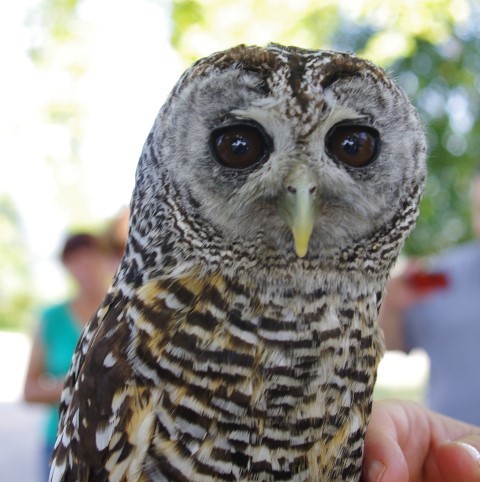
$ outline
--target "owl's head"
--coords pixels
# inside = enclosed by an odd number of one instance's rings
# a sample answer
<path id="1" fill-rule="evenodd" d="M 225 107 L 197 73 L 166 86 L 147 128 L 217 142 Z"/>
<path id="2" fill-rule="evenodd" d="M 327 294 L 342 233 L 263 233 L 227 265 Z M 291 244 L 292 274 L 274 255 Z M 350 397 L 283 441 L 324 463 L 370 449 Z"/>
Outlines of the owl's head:
<path id="1" fill-rule="evenodd" d="M 267 48 L 239 46 L 198 61 L 180 79 L 158 117 L 147 143 L 138 172 L 136 196 L 147 200 L 172 198 L 175 207 L 210 230 L 227 244 L 257 241 L 266 249 L 282 254 L 291 253 L 297 257 L 319 257 L 333 248 L 367 242 L 379 231 L 388 229 L 394 219 L 416 209 L 425 174 L 426 141 L 418 116 L 404 93 L 377 67 L 350 54 L 327 51 L 313 51 L 270 44 Z"/>

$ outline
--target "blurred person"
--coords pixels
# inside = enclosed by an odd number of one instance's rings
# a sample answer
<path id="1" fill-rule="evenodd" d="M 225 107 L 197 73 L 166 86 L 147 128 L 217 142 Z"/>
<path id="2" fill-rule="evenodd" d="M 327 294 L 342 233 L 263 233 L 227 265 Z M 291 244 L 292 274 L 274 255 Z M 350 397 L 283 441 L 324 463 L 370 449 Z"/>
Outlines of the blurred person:
<path id="1" fill-rule="evenodd" d="M 435 257 L 426 264 L 420 260 L 411 260 L 402 275 L 392 278 L 387 286 L 387 295 L 380 312 L 379 323 L 383 329 L 387 349 L 409 352 L 413 348 L 424 348 L 430 359 L 430 376 L 427 389 L 427 401 L 430 408 L 443 414 L 480 426 L 480 217 L 480 172 L 477 172 L 472 182 L 473 224 L 475 238 L 473 242 L 454 247 Z"/>
<path id="2" fill-rule="evenodd" d="M 74 350 L 83 328 L 102 302 L 113 276 L 111 252 L 102 237 L 86 233 L 79 233 L 68 237 L 61 252 L 61 260 L 64 267 L 74 280 L 77 290 L 73 298 L 47 308 L 43 313 L 39 321 L 39 325 L 33 341 L 24 389 L 24 399 L 28 402 L 41 403 L 49 405 L 44 433 L 45 447 L 45 478 L 48 478 L 48 464 L 56 438 L 58 419 L 58 406 L 65 376 L 69 368 Z"/>

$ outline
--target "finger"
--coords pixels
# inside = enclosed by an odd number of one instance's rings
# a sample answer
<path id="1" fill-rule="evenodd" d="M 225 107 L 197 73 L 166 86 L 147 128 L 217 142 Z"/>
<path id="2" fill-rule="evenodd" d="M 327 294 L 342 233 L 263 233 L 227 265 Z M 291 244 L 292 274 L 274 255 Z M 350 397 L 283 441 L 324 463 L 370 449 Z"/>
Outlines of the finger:
<path id="1" fill-rule="evenodd" d="M 363 481 L 368 482 L 434 482 L 479 482 L 480 463 L 477 458 L 475 448 L 480 451 L 480 428 L 437 414 L 411 402 L 394 402 L 385 401 L 374 403 L 370 422 L 366 432 L 363 472 Z M 453 439 L 457 442 L 446 442 Z"/>
<path id="2" fill-rule="evenodd" d="M 365 455 L 363 465 L 362 482 L 408 482 L 409 478 L 408 469 L 403 453 L 398 445 L 392 439 L 380 435 L 376 436 L 372 434 L 365 439 Z"/>
<path id="3" fill-rule="evenodd" d="M 408 482 L 409 477 L 408 468 L 403 452 L 396 439 L 396 430 L 389 418 L 385 416 L 383 411 L 374 409 L 371 421 L 365 437 L 364 454 L 362 477 L 362 482 Z"/>
<path id="4" fill-rule="evenodd" d="M 480 436 L 472 436 L 465 437 L 453 442 L 444 442 L 438 446 L 435 455 L 436 462 L 440 473 L 445 481 L 452 482 L 480 482 Z"/>

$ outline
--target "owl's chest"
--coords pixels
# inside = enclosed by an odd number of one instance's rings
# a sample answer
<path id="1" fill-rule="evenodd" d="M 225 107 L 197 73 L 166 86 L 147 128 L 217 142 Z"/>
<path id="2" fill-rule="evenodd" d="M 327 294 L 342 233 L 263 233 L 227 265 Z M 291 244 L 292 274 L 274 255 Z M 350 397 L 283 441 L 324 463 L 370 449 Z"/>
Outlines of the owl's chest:
<path id="1" fill-rule="evenodd" d="M 147 335 L 141 344 L 137 335 L 136 372 L 143 377 L 151 377 L 158 389 L 156 402 L 158 445 L 169 442 L 178 445 L 179 463 L 185 464 L 189 454 L 195 460 L 209 460 L 209 473 L 213 474 L 229 469 L 235 476 L 234 480 L 291 480 L 316 480 L 310 474 L 331 470 L 340 470 L 350 453 L 360 454 L 364 427 L 368 414 L 376 367 L 380 351 L 373 323 L 374 309 L 368 297 L 349 301 L 339 296 L 328 295 L 321 291 L 303 296 L 268 294 L 224 293 L 220 297 L 217 285 L 195 296 L 190 304 L 181 304 L 179 294 L 175 299 L 164 297 L 165 305 L 176 309 L 164 322 L 165 329 L 161 338 Z M 353 472 L 358 470 L 357 456 L 352 456 Z M 334 477 L 317 480 L 338 480 Z"/>
<path id="2" fill-rule="evenodd" d="M 352 391 L 365 387 L 371 379 L 362 375 L 362 371 L 373 371 L 377 362 L 372 306 L 365 300 L 348 301 L 319 291 L 316 296 L 300 296 L 289 293 L 283 297 L 270 293 L 248 296 L 243 293 L 225 293 L 218 299 L 211 289 L 195 299 L 193 304 L 178 312 L 162 345 L 158 363 L 169 379 L 176 378 L 191 391 L 193 397 L 206 401 L 223 416 L 242 417 L 253 414 L 261 418 L 277 419 L 298 412 L 299 407 L 315 406 L 319 416 L 331 400 L 346 405 L 351 402 Z"/>

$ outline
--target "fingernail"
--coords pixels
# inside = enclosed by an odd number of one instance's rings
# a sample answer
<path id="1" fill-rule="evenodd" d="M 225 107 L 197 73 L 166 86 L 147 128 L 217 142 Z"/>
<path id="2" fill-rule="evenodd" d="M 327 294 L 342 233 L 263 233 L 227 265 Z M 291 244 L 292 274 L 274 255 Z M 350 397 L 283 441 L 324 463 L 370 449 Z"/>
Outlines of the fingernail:
<path id="1" fill-rule="evenodd" d="M 480 463 L 480 452 L 473 446 L 465 442 L 461 442 L 457 441 L 454 443 L 460 446 L 464 449 L 479 463 Z"/>
<path id="2" fill-rule="evenodd" d="M 367 473 L 368 478 L 368 482 L 381 482 L 384 473 L 386 468 L 386 466 L 382 463 L 379 461 L 375 460 L 370 463 Z"/>

